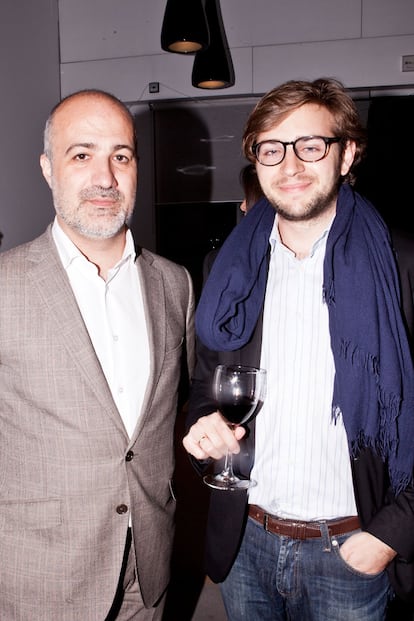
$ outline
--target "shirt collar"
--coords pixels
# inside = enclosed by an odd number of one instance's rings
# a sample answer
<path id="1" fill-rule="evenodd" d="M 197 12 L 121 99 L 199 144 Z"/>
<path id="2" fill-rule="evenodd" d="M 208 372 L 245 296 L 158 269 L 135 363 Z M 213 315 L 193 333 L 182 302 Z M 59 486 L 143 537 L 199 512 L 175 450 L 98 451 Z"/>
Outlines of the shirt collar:
<path id="1" fill-rule="evenodd" d="M 52 226 L 52 235 L 63 265 L 66 271 L 70 266 L 74 260 L 78 260 L 89 263 L 88 259 L 84 256 L 63 230 L 59 224 L 56 216 Z M 134 262 L 136 258 L 136 252 L 132 232 L 127 228 L 125 246 L 121 259 L 113 269 L 118 268 L 128 261 Z"/>
<path id="2" fill-rule="evenodd" d="M 275 250 L 276 245 L 283 245 L 280 236 L 278 228 L 278 214 L 276 213 L 273 225 L 269 238 L 270 249 L 271 255 Z M 334 218 L 333 217 L 330 223 L 320 236 L 314 243 L 312 247 L 311 251 L 309 255 L 311 258 L 317 249 L 326 243 L 327 237 L 332 224 Z"/>

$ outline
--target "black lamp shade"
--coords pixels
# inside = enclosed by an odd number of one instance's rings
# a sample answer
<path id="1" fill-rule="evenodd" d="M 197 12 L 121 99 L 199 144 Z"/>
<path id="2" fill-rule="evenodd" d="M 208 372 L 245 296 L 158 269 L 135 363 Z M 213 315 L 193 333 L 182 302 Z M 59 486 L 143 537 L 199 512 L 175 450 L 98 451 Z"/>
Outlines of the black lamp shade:
<path id="1" fill-rule="evenodd" d="M 163 50 L 175 53 L 189 54 L 206 49 L 209 44 L 209 30 L 202 0 L 167 0 L 161 33 L 161 46 Z"/>
<path id="2" fill-rule="evenodd" d="M 217 89 L 226 88 L 234 85 L 235 81 L 234 69 L 222 18 L 220 4 L 220 0 L 205 0 L 205 11 L 208 23 L 210 34 L 210 44 L 207 49 L 197 52 L 195 56 L 192 74 L 192 84 L 194 87 L 207 89 Z"/>

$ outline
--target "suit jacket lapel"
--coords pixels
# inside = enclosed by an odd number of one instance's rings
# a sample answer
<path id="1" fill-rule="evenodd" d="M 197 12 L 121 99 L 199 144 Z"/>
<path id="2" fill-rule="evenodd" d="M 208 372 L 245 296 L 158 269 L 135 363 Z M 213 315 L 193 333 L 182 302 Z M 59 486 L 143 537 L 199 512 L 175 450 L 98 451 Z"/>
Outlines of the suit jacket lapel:
<path id="1" fill-rule="evenodd" d="M 42 298 L 51 323 L 55 328 L 55 335 L 57 347 L 64 347 L 71 357 L 105 411 L 113 418 L 117 428 L 125 434 L 126 432 L 100 364 L 93 347 L 87 330 L 82 318 L 66 273 L 63 267 L 51 235 L 51 226 L 45 234 L 33 242 L 30 253 L 32 268 L 27 276 L 33 280 L 33 287 L 37 288 L 39 294 Z"/>
<path id="2" fill-rule="evenodd" d="M 147 254 L 144 258 L 142 253 L 137 254 L 137 259 L 136 263 L 139 275 L 142 293 L 146 323 L 149 342 L 150 356 L 150 372 L 139 421 L 131 440 L 135 440 L 141 429 L 145 424 L 145 419 L 148 414 L 154 394 L 155 388 L 158 384 L 164 357 L 166 338 L 166 321 L 165 294 L 162 277 L 160 273 L 152 264 L 152 258 Z"/>

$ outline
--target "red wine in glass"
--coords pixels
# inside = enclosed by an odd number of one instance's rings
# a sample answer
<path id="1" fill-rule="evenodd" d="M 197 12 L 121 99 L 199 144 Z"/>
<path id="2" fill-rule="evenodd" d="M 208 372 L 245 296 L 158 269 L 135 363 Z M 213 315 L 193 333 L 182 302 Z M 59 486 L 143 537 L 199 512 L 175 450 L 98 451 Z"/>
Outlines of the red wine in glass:
<path id="1" fill-rule="evenodd" d="M 259 368 L 242 365 L 218 365 L 215 370 L 212 388 L 217 408 L 228 422 L 229 426 L 233 429 L 238 425 L 245 423 L 254 415 L 258 414 L 263 402 L 266 385 L 266 370 Z M 232 454 L 228 450 L 223 470 L 218 474 L 210 474 L 204 477 L 204 482 L 209 486 L 216 489 L 227 490 L 247 489 L 253 483 L 248 479 L 241 479 L 233 473 Z"/>
<path id="2" fill-rule="evenodd" d="M 245 422 L 249 419 L 252 412 L 256 408 L 256 402 L 253 396 L 229 397 L 224 397 L 217 400 L 218 409 L 227 420 L 235 425 L 241 424 Z"/>

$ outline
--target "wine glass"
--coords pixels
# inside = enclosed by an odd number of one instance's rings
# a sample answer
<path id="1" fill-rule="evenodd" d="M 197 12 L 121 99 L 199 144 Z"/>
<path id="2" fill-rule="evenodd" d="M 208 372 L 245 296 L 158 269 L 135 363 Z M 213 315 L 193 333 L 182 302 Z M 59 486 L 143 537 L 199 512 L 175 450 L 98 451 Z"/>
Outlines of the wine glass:
<path id="1" fill-rule="evenodd" d="M 234 430 L 237 426 L 246 422 L 261 409 L 264 397 L 266 385 L 266 370 L 259 368 L 242 365 L 218 365 L 215 370 L 212 387 L 218 410 L 227 420 L 230 427 Z M 242 479 L 234 474 L 232 463 L 232 453 L 227 451 L 223 470 L 218 474 L 207 474 L 203 479 L 206 484 L 213 488 L 223 490 L 235 490 L 246 489 L 254 483 L 248 479 Z"/>

